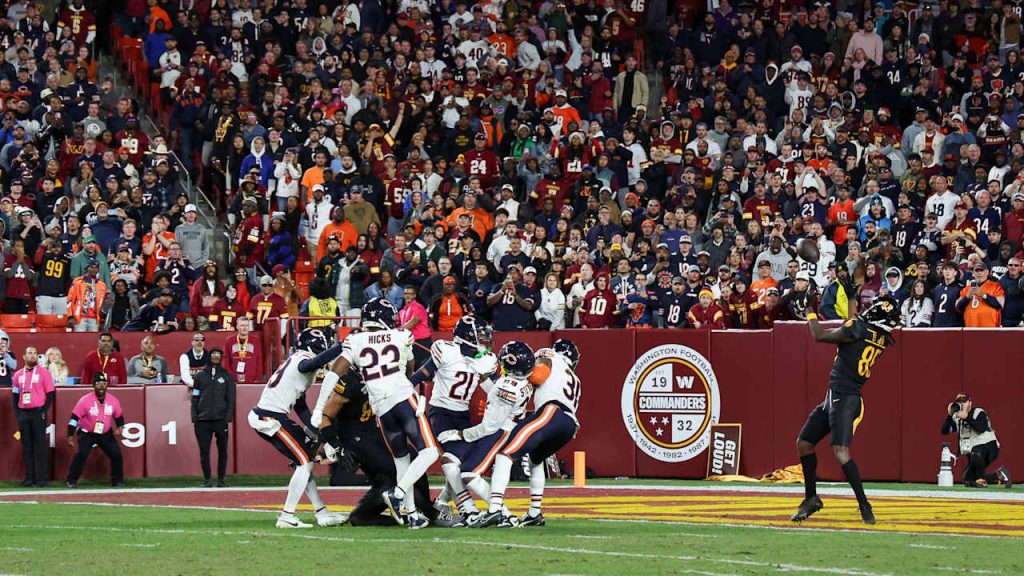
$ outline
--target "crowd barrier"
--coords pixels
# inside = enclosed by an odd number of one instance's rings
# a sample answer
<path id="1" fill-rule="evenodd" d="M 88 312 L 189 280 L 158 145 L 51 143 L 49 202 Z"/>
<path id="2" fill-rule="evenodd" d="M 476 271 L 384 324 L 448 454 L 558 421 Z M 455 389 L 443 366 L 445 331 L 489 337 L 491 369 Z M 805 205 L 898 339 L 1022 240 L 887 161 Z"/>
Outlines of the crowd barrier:
<path id="1" fill-rule="evenodd" d="M 721 392 L 720 423 L 742 423 L 741 473 L 755 476 L 797 462 L 794 440 L 809 410 L 823 400 L 835 347 L 814 342 L 803 323 L 780 323 L 771 331 L 580 330 L 496 334 L 495 348 L 516 337 L 535 348 L 550 345 L 554 338 L 567 337 L 575 341 L 583 357 L 577 372 L 582 383 L 579 434 L 560 455 L 569 463 L 572 451 L 586 451 L 588 466 L 601 476 L 700 478 L 706 473 L 707 451 L 683 462 L 666 462 L 652 458 L 635 444 L 624 424 L 620 399 L 626 375 L 644 352 L 664 344 L 684 345 L 709 359 Z M 1024 390 L 1019 351 L 1024 350 L 1024 329 L 897 330 L 894 345 L 873 367 L 871 379 L 864 389 L 865 413 L 854 443 L 854 454 L 866 480 L 935 482 L 942 441 L 955 446 L 955 437 L 942 437 L 939 430 L 947 405 L 960 390 L 969 393 L 989 412 L 1002 445 L 1000 460 L 1013 468 L 1024 453 L 1024 420 L 1018 416 Z M 112 387 L 124 407 L 127 424 L 123 440 L 127 477 L 199 475 L 198 452 L 190 419 L 188 391 L 181 385 Z M 286 473 L 286 461 L 247 426 L 246 414 L 257 401 L 262 385 L 239 385 L 230 445 L 230 472 L 242 474 Z M 66 443 L 66 425 L 73 403 L 89 389 L 80 386 L 59 388 L 48 435 L 51 445 L 51 476 L 63 479 L 73 453 Z M 21 448 L 14 436 L 16 429 L 10 388 L 0 389 L 0 479 L 14 480 L 22 478 Z M 88 351 L 95 348 L 95 334 L 18 334 L 15 350 L 31 343 L 43 348 L 53 345 Z M 187 334 L 174 334 L 160 337 L 159 347 L 174 367 L 177 355 L 188 346 Z M 831 457 L 826 439 L 821 448 L 819 476 L 826 480 L 842 480 L 842 472 Z M 85 477 L 103 477 L 108 471 L 105 457 L 92 455 Z M 123 349 L 131 351 L 141 334 L 118 334 Z M 478 417 L 484 404 L 478 394 L 473 407 Z M 64 354 L 70 364 L 81 361 L 80 354 Z M 316 387 L 307 394 L 310 404 L 315 403 Z"/>

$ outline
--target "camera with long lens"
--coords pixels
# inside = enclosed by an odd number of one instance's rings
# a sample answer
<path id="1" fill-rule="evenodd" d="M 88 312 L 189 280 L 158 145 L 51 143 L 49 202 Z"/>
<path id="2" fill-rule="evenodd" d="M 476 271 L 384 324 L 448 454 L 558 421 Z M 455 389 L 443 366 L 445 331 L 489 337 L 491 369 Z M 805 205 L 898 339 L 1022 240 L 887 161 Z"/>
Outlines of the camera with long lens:
<path id="1" fill-rule="evenodd" d="M 953 402 L 955 403 L 952 403 L 951 409 L 954 414 L 957 413 L 961 412 L 963 408 L 962 404 L 957 402 Z"/>

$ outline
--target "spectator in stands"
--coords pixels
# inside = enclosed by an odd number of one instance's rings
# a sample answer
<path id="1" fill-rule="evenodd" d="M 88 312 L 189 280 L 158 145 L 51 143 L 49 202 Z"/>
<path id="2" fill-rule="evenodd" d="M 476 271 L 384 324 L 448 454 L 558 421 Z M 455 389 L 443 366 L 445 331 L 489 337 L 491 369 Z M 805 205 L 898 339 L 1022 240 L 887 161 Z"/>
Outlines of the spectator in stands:
<path id="1" fill-rule="evenodd" d="M 932 318 L 934 311 L 934 305 L 928 293 L 928 289 L 925 281 L 918 279 L 914 279 L 909 290 L 907 299 L 903 302 L 901 310 L 903 317 L 905 327 L 930 327 L 932 323 Z"/>
<path id="2" fill-rule="evenodd" d="M 95 258 L 87 260 L 84 274 L 75 278 L 69 291 L 67 301 L 68 326 L 72 328 L 77 332 L 98 332 L 100 324 L 101 306 L 105 300 L 107 292 L 107 284 L 99 276 L 101 268 L 100 262 Z"/>
<path id="3" fill-rule="evenodd" d="M 396 309 L 400 309 L 403 305 L 403 292 L 401 288 L 394 284 L 394 280 L 392 274 L 387 271 L 382 271 L 378 280 L 366 288 L 366 297 L 368 300 L 382 297 L 387 299 L 394 305 Z"/>
<path id="4" fill-rule="evenodd" d="M 162 334 L 178 330 L 178 315 L 177 298 L 174 292 L 169 288 L 156 288 L 155 295 L 149 303 L 143 305 L 138 311 L 121 329 L 127 332 L 147 331 Z"/>
<path id="5" fill-rule="evenodd" d="M 1024 320 L 1024 276 L 1021 269 L 1021 257 L 1014 256 L 1008 260 L 1007 273 L 1000 278 L 999 282 L 1005 293 L 1005 301 L 1001 316 L 1002 320 L 1002 326 L 1007 327 L 1020 326 Z"/>
<path id="6" fill-rule="evenodd" d="M 139 314 L 141 308 L 137 291 L 129 289 L 128 283 L 121 277 L 114 281 L 113 290 L 108 292 L 101 308 L 101 313 L 104 319 L 103 330 L 123 330 L 128 323 Z"/>
<path id="7" fill-rule="evenodd" d="M 216 261 L 208 260 L 202 270 L 202 276 L 193 282 L 189 298 L 191 305 L 191 311 L 197 318 L 200 329 L 208 329 L 212 322 L 216 322 L 211 317 L 216 315 L 217 304 L 222 301 L 225 295 L 225 286 L 218 278 L 219 267 Z"/>
<path id="8" fill-rule="evenodd" d="M 997 327 L 1001 325 L 1001 314 L 1005 299 L 1005 292 L 999 283 L 989 278 L 989 264 L 979 260 L 973 267 L 973 280 L 961 290 L 956 305 L 957 311 L 963 315 L 965 327 Z"/>
<path id="9" fill-rule="evenodd" d="M 31 266 L 31 260 L 26 254 L 25 240 L 17 236 L 13 242 L 11 253 L 6 255 L 4 265 L 5 289 L 4 312 L 11 314 L 27 314 L 30 310 L 30 305 L 33 298 L 32 285 L 36 278 L 36 273 Z"/>
<path id="10" fill-rule="evenodd" d="M 260 278 L 260 292 L 251 298 L 247 317 L 254 320 L 254 329 L 262 333 L 264 324 L 271 320 L 284 319 L 288 318 L 287 306 L 283 298 L 273 292 L 274 280 L 269 275 L 265 275 Z"/>
<path id="11" fill-rule="evenodd" d="M 262 383 L 264 373 L 262 347 L 258 335 L 251 335 L 251 321 L 246 318 L 238 321 L 235 334 L 225 341 L 226 362 L 224 367 L 233 377 L 236 383 Z M 212 353 L 211 351 L 211 366 L 212 364 Z"/>
<path id="12" fill-rule="evenodd" d="M 318 276 L 311 281 L 309 287 L 309 297 L 303 304 L 299 311 L 299 317 L 312 318 L 306 323 L 306 327 L 319 327 L 328 326 L 333 323 L 333 319 L 341 316 L 337 303 L 333 296 L 333 291 L 326 279 Z M 314 318 L 326 318 L 318 321 Z"/>
<path id="13" fill-rule="evenodd" d="M 184 259 L 194 266 L 198 266 L 209 261 L 209 249 L 207 233 L 207 227 L 197 223 L 198 210 L 195 204 L 190 203 L 184 207 L 184 222 L 175 226 L 174 233 L 176 241 L 180 244 Z"/>
<path id="14" fill-rule="evenodd" d="M 487 300 L 487 306 L 492 309 L 494 326 L 497 331 L 521 331 L 529 329 L 533 323 L 533 313 L 536 306 L 532 290 L 522 283 L 521 266 L 517 263 L 510 263 L 506 271 L 506 278 L 501 284 L 495 285 Z"/>
<path id="15" fill-rule="evenodd" d="M 416 287 L 408 286 L 403 291 L 403 299 L 402 306 L 399 310 L 399 320 L 402 328 L 412 332 L 415 342 L 413 351 L 416 370 L 425 363 L 429 357 L 432 343 L 431 334 L 431 328 L 428 324 L 428 312 L 416 298 Z"/>
<path id="16" fill-rule="evenodd" d="M 558 276 L 554 274 L 549 274 L 545 277 L 544 286 L 540 291 L 540 304 L 535 313 L 538 329 L 551 331 L 564 329 L 566 312 L 565 296 L 560 289 Z"/>
<path id="17" fill-rule="evenodd" d="M 302 297 L 297 284 L 292 278 L 292 270 L 280 264 L 273 268 L 271 273 L 275 280 L 274 289 L 274 293 L 279 295 L 285 300 L 286 306 L 289 316 L 297 316 Z"/>
<path id="18" fill-rule="evenodd" d="M 105 255 L 99 250 L 95 236 L 90 235 L 82 238 L 82 250 L 72 258 L 70 274 L 72 278 L 77 278 L 84 275 L 87 267 L 90 262 L 95 261 L 99 265 L 98 276 L 108 287 L 111 281 L 109 267 Z"/>
<path id="19" fill-rule="evenodd" d="M 71 258 L 69 254 L 63 251 L 60 242 L 50 238 L 45 238 L 40 247 L 41 255 L 38 251 L 35 256 L 35 263 L 39 270 L 36 294 L 36 314 L 62 315 L 68 313 L 67 298 L 70 281 Z"/>
<path id="20" fill-rule="evenodd" d="M 199 332 L 194 332 L 191 339 L 191 346 L 189 350 L 181 354 L 179 358 L 179 373 L 181 381 L 191 388 L 194 387 L 194 378 L 196 374 L 204 369 L 209 364 L 210 358 L 210 354 L 205 348 L 205 337 L 203 333 Z"/>
<path id="21" fill-rule="evenodd" d="M 464 295 L 456 290 L 458 282 L 455 276 L 449 275 L 443 278 L 441 293 L 434 297 L 430 303 L 428 316 L 430 320 L 430 328 L 436 331 L 449 332 L 453 331 L 456 324 L 461 317 L 473 312 L 472 306 Z"/>
<path id="22" fill-rule="evenodd" d="M 46 350 L 45 355 L 42 360 L 44 367 L 48 369 L 55 385 L 59 386 L 72 384 L 69 380 L 69 372 L 67 364 L 63 359 L 61 351 L 57 347 L 52 347 Z"/>
<path id="23" fill-rule="evenodd" d="M 87 385 L 92 385 L 97 374 L 102 374 L 104 378 L 104 384 L 123 385 L 127 383 L 127 372 L 125 359 L 122 353 L 114 349 L 114 336 L 108 332 L 102 332 L 99 337 L 97 350 L 87 353 L 83 361 L 81 383 Z"/>
<path id="24" fill-rule="evenodd" d="M 698 296 L 698 303 L 691 307 L 688 313 L 688 319 L 690 326 L 696 329 L 701 330 L 725 329 L 724 317 L 724 313 L 720 306 L 713 300 L 713 294 L 710 289 L 702 289 Z"/>
<path id="25" fill-rule="evenodd" d="M 76 452 L 69 469 L 66 484 L 68 488 L 75 488 L 92 447 L 98 445 L 111 462 L 112 485 L 116 487 L 125 486 L 123 471 L 123 458 L 121 454 L 119 442 L 125 421 L 120 403 L 114 395 L 107 392 L 108 379 L 105 373 L 100 372 L 89 377 L 89 382 L 93 387 L 93 391 L 80 398 L 73 409 L 68 425 L 68 445 Z"/>
<path id="26" fill-rule="evenodd" d="M 152 336 L 147 335 L 140 342 L 141 352 L 129 360 L 127 366 L 128 384 L 159 384 L 168 383 L 168 365 L 165 359 L 156 353 L 156 342 Z"/>

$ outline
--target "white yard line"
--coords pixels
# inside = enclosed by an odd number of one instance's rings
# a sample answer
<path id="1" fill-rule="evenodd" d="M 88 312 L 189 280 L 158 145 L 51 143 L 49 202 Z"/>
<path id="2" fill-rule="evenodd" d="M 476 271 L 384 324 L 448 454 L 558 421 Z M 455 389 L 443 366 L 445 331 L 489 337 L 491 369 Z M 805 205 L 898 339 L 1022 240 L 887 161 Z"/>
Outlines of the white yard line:
<path id="1" fill-rule="evenodd" d="M 0 551 L 23 552 L 35 552 L 36 550 L 35 548 L 19 547 L 0 547 Z"/>
<path id="2" fill-rule="evenodd" d="M 611 551 L 495 541 L 433 538 L 433 542 L 442 544 L 521 549 L 539 552 L 554 552 L 573 555 L 609 557 L 644 560 L 672 560 L 682 562 L 704 562 L 716 564 L 751 567 L 778 572 L 800 572 L 844 576 L 892 576 L 888 574 L 856 569 L 822 566 L 809 566 L 795 564 L 698 556 L 654 554 L 646 553 Z M 404 538 L 365 538 L 322 536 L 286 531 L 212 531 L 206 533 L 216 535 L 279 537 L 332 542 L 399 544 L 407 545 L 415 541 Z M 8 528 L 37 528 L 53 531 L 64 530 L 163 534 L 203 534 L 203 531 L 193 530 L 75 526 L 62 525 L 13 525 Z"/>
<path id="3" fill-rule="evenodd" d="M 934 550 L 947 550 L 950 548 L 947 546 L 941 546 L 922 544 L 910 544 L 909 547 L 914 548 Z"/>

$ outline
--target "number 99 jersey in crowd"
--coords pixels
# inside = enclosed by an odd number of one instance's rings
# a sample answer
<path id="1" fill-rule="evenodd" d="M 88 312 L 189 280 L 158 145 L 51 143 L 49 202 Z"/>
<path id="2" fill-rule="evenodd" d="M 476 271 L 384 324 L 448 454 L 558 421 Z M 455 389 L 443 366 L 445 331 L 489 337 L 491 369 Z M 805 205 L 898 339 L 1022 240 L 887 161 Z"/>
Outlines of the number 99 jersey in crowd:
<path id="1" fill-rule="evenodd" d="M 397 404 L 404 401 L 415 393 L 407 373 L 407 368 L 413 357 L 413 348 L 414 338 L 410 331 L 403 329 L 390 329 L 388 330 L 372 330 L 349 334 L 343 342 L 341 356 L 360 372 L 363 378 L 371 407 L 375 415 L 380 416 L 386 413 Z"/>
<path id="2" fill-rule="evenodd" d="M 537 359 L 544 358 L 551 363 L 551 372 L 545 381 L 536 387 L 533 396 L 534 411 L 539 413 L 546 404 L 556 404 L 580 426 L 576 415 L 579 405 L 581 393 L 580 381 L 573 369 L 571 362 L 552 348 L 543 348 L 536 351 Z"/>
<path id="3" fill-rule="evenodd" d="M 465 356 L 457 342 L 437 340 L 431 345 L 431 354 L 436 370 L 433 379 L 433 386 L 429 405 L 457 412 L 469 412 L 469 403 L 478 385 L 484 384 L 485 393 L 492 387 L 483 383 L 486 377 L 498 370 L 498 360 L 494 353 L 487 352 L 474 357 Z"/>

